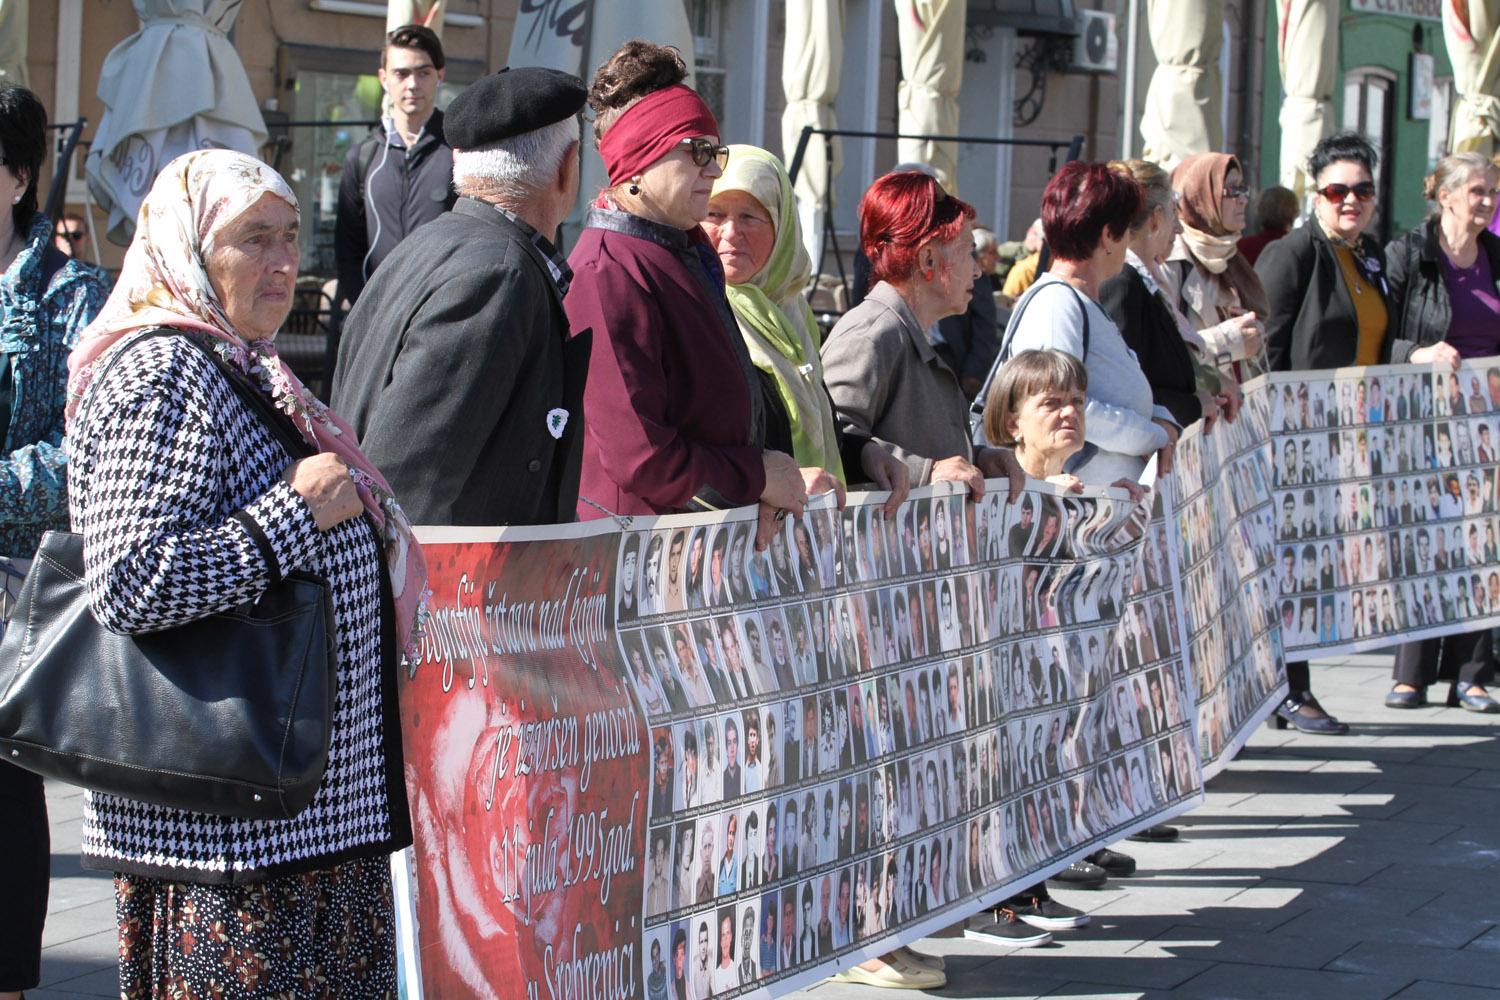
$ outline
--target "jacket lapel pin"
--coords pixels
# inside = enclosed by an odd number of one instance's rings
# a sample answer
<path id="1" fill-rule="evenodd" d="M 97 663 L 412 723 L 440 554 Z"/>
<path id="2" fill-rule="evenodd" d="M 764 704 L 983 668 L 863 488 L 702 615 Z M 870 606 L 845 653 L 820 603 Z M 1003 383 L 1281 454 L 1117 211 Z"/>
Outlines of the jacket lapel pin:
<path id="1" fill-rule="evenodd" d="M 546 427 L 551 436 L 560 441 L 569 417 L 568 410 L 561 408 L 553 408 L 546 414 Z"/>

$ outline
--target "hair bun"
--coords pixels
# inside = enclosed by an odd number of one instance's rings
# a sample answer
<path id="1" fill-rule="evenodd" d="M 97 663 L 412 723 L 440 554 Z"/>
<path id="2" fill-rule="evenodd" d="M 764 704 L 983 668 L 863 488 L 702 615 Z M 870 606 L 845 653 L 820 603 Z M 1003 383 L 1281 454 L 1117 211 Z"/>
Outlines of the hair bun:
<path id="1" fill-rule="evenodd" d="M 612 110 L 621 110 L 638 99 L 684 81 L 687 76 L 687 67 L 680 53 L 674 48 L 635 38 L 626 43 L 606 60 L 597 70 L 589 90 L 588 102 L 596 115 Z"/>

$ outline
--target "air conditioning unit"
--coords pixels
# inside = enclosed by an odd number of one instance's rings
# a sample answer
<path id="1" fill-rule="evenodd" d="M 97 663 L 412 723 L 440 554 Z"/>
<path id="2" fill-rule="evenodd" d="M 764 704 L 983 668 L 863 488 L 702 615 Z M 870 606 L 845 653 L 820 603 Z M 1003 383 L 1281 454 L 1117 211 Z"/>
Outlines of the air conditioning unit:
<path id="1" fill-rule="evenodd" d="M 1070 70 L 1080 72 L 1103 73 L 1115 73 L 1118 67 L 1118 41 L 1115 15 L 1109 12 L 1093 10 L 1076 10 L 1080 32 L 1073 41 Z"/>

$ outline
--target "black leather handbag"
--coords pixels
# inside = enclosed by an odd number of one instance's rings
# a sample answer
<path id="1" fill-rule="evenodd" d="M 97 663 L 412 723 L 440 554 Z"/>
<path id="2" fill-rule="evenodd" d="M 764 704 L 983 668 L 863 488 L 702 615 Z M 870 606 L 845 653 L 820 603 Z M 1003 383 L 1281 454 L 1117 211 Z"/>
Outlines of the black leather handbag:
<path id="1" fill-rule="evenodd" d="M 330 587 L 321 577 L 295 571 L 247 604 L 156 633 L 124 635 L 107 631 L 92 614 L 84 574 L 82 536 L 50 531 L 42 540 L 0 648 L 0 758 L 48 777 L 126 798 L 199 812 L 256 819 L 290 819 L 309 804 L 326 770 L 336 686 L 337 655 Z M 255 387 L 205 349 L 242 397 L 297 458 L 313 451 Z M 135 345 L 118 348 L 115 359 Z"/>

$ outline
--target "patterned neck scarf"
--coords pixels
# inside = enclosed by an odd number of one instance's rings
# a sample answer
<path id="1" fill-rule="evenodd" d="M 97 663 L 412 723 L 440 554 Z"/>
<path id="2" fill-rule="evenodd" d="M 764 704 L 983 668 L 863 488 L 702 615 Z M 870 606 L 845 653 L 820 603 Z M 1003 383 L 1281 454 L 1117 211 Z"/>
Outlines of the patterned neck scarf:
<path id="1" fill-rule="evenodd" d="M 67 417 L 71 420 L 91 382 L 98 360 L 111 347 L 133 332 L 164 327 L 190 332 L 207 339 L 218 355 L 247 374 L 293 422 L 309 446 L 338 455 L 348 464 L 364 507 L 381 534 L 395 599 L 397 636 L 403 652 L 413 653 L 426 614 L 427 574 L 422 551 L 386 480 L 362 453 L 353 430 L 316 398 L 280 360 L 271 339 L 245 340 L 230 321 L 211 284 L 205 265 L 221 232 L 267 193 L 282 199 L 295 210 L 298 200 L 280 175 L 256 158 L 228 150 L 202 150 L 177 157 L 162 170 L 139 211 L 135 238 L 128 249 L 118 282 L 97 318 L 85 331 L 69 358 Z"/>

